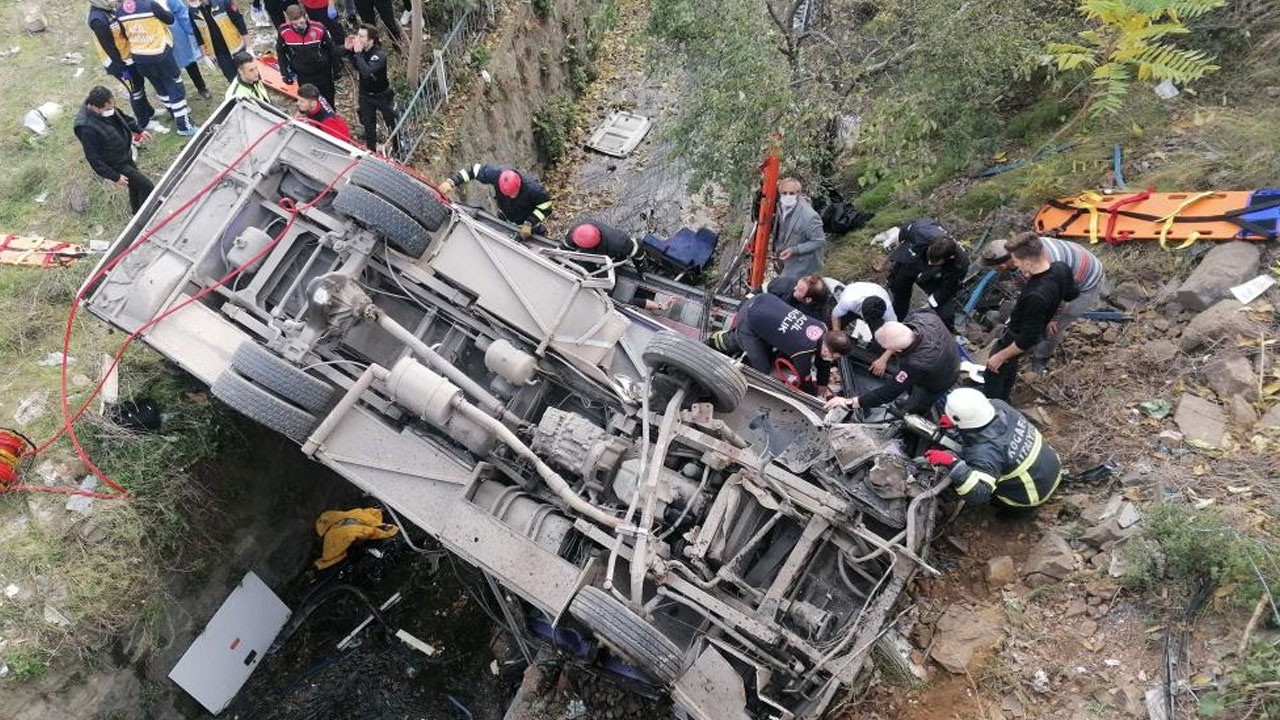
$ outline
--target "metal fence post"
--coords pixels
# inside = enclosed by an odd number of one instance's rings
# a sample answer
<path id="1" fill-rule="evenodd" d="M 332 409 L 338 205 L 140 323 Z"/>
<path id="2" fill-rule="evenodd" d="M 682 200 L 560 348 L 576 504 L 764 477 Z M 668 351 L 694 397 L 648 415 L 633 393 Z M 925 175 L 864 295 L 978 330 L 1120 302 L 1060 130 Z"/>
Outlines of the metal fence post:
<path id="1" fill-rule="evenodd" d="M 444 58 L 443 53 L 438 49 L 433 50 L 435 75 L 441 96 L 441 104 L 447 103 L 448 99 L 448 81 L 445 69 Z"/>

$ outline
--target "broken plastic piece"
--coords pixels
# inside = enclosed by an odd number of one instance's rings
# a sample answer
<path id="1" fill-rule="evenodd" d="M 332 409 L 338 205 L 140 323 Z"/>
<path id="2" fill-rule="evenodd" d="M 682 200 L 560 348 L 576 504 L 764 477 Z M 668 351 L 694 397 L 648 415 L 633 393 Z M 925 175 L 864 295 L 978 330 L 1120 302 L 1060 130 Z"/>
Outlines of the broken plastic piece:
<path id="1" fill-rule="evenodd" d="M 1233 295 L 1242 305 L 1246 305 L 1256 299 L 1272 286 L 1276 284 L 1275 278 L 1269 275 L 1263 274 L 1239 285 L 1235 286 L 1230 289 Z"/>

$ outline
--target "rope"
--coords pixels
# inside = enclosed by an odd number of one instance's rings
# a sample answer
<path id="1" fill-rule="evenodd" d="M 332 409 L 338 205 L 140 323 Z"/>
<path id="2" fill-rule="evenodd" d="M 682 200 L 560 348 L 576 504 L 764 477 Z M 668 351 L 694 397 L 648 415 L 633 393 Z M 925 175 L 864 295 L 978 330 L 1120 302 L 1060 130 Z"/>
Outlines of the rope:
<path id="1" fill-rule="evenodd" d="M 267 246 L 223 277 L 134 330 L 123 341 L 99 381 L 76 411 L 72 413 L 68 389 L 69 373 L 67 361 L 75 318 L 86 294 L 112 270 L 156 233 L 188 210 L 202 197 L 210 192 L 260 144 L 291 121 L 283 120 L 270 126 L 234 158 L 228 166 L 213 177 L 203 187 L 152 227 L 147 229 L 123 251 L 100 268 L 80 289 L 73 301 L 64 328 L 60 388 L 60 403 L 63 415 L 63 424 L 54 434 L 28 454 L 34 456 L 43 453 L 65 434 L 70 440 L 79 458 L 90 472 L 113 490 L 107 493 L 63 487 L 50 487 L 15 484 L 0 486 L 0 491 L 26 491 L 83 496 L 101 499 L 121 499 L 130 497 L 129 492 L 107 475 L 93 463 L 76 434 L 74 426 L 98 395 L 111 373 L 118 365 L 124 353 L 141 334 L 165 319 L 204 297 L 236 277 L 268 254 L 290 230 L 299 214 L 313 206 L 330 193 L 336 185 L 355 165 L 358 159 L 354 159 L 344 167 L 316 198 L 300 206 L 287 199 L 282 199 L 279 205 L 290 213 L 289 219 Z"/>

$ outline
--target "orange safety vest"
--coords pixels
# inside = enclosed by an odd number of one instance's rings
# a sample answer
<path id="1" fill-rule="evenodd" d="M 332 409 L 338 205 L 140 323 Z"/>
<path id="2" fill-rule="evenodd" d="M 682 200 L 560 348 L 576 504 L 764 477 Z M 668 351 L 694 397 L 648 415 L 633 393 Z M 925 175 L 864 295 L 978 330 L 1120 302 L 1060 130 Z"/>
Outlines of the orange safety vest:
<path id="1" fill-rule="evenodd" d="M 121 59 L 126 65 L 130 64 L 131 58 L 131 49 L 127 38 L 119 22 L 114 16 L 110 16 L 109 29 L 114 41 L 114 45 Z M 97 35 L 91 33 L 94 48 L 98 55 L 103 68 L 109 67 L 112 61 L 98 39 Z"/>
<path id="2" fill-rule="evenodd" d="M 229 51 L 232 55 L 245 49 L 245 43 L 242 36 L 223 7 L 216 2 L 210 2 L 210 8 L 214 23 Z M 204 13 L 197 10 L 191 15 L 193 23 L 199 30 L 199 35 L 202 41 L 201 48 L 206 55 L 212 58 L 215 54 L 214 48 L 210 38 L 210 32 Z"/>
<path id="3" fill-rule="evenodd" d="M 172 36 L 168 26 L 152 12 L 152 0 L 122 0 L 117 11 L 117 17 L 135 57 L 154 57 L 162 55 L 173 46 Z"/>

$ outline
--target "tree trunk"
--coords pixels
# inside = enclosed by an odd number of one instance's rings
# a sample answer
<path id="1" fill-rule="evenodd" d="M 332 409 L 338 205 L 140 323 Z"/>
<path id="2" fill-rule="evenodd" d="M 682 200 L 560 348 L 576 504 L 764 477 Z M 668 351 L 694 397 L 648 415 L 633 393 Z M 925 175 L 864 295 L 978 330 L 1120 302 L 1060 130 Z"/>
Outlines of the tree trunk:
<path id="1" fill-rule="evenodd" d="M 410 35 L 407 62 L 407 77 L 412 92 L 416 90 L 421 81 L 423 66 L 424 44 L 423 9 L 423 0 L 411 0 L 411 12 Z"/>

